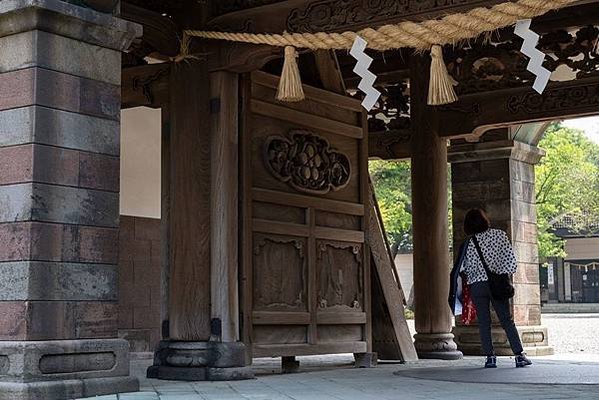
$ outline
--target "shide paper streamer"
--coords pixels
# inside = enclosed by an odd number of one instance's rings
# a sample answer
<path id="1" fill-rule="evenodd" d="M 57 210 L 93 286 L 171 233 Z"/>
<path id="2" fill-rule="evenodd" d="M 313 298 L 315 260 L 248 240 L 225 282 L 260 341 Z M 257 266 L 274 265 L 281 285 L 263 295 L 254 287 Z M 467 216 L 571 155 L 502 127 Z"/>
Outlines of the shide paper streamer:
<path id="1" fill-rule="evenodd" d="M 537 76 L 532 88 L 540 94 L 542 94 L 550 78 L 551 72 L 542 66 L 545 56 L 545 54 L 536 48 L 540 36 L 531 30 L 530 31 L 531 19 L 524 19 L 516 22 L 515 29 L 515 34 L 525 40 L 524 41 L 521 50 L 521 52 L 530 58 L 529 62 L 526 69 Z"/>
<path id="2" fill-rule="evenodd" d="M 367 46 L 367 41 L 357 35 L 349 54 L 354 57 L 358 62 L 352 71 L 362 78 L 358 86 L 358 88 L 366 95 L 361 105 L 369 112 L 374 106 L 382 94 L 373 86 L 377 76 L 368 70 L 373 60 L 373 59 L 364 52 Z"/>

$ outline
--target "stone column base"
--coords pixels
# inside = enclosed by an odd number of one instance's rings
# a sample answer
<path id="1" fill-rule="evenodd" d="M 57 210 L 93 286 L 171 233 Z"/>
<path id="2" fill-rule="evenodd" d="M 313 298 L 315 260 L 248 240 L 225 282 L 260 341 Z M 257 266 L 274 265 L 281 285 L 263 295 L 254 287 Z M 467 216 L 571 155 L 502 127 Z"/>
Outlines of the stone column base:
<path id="1" fill-rule="evenodd" d="M 517 327 L 525 352 L 529 355 L 537 356 L 553 354 L 553 348 L 548 345 L 547 332 L 547 328 L 542 326 L 521 326 Z M 458 348 L 465 355 L 483 355 L 480 340 L 478 325 L 460 325 L 455 327 L 453 331 Z M 495 352 L 498 356 L 509 356 L 513 355 L 508 339 L 503 329 L 499 326 L 492 326 L 492 335 Z"/>
<path id="2" fill-rule="evenodd" d="M 454 335 L 451 333 L 436 333 L 428 334 L 418 333 L 414 335 L 415 342 L 414 344 L 419 358 L 424 359 L 458 360 L 463 358 L 462 352 L 458 351 L 456 343 L 454 341 Z"/>
<path id="3" fill-rule="evenodd" d="M 90 339 L 84 340 L 39 341 L 0 341 L 0 400 L 60 400 L 126 392 L 134 392 L 139 390 L 139 384 L 136 378 L 129 376 L 129 344 L 123 339 Z"/>
<path id="4" fill-rule="evenodd" d="M 190 381 L 220 381 L 254 379 L 253 370 L 245 362 L 245 345 L 240 342 L 233 343 L 211 342 L 197 342 L 161 341 L 157 348 L 154 358 L 154 365 L 148 368 L 147 377 L 156 379 Z"/>

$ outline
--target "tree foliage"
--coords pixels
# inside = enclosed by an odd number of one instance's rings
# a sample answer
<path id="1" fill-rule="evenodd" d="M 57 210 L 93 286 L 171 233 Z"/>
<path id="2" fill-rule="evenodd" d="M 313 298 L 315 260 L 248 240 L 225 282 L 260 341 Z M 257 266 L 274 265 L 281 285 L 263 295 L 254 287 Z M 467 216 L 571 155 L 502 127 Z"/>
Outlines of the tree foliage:
<path id="1" fill-rule="evenodd" d="M 540 257 L 565 256 L 563 242 L 553 231 L 553 227 L 565 217 L 569 217 L 574 223 L 573 229 L 585 232 L 589 230 L 589 221 L 599 221 L 599 146 L 588 139 L 582 131 L 565 127 L 557 123 L 550 125 L 538 146 L 546 151 L 546 155 L 536 167 L 536 193 L 539 240 L 539 253 Z"/>
<path id="2" fill-rule="evenodd" d="M 564 243 L 554 232 L 554 226 L 565 216 L 578 223 L 572 228 L 582 233 L 590 231 L 589 222 L 597 223 L 599 219 L 599 146 L 588 139 L 582 131 L 565 127 L 556 122 L 548 128 L 539 145 L 547 153 L 535 169 L 539 251 L 539 257 L 564 256 Z M 412 220 L 410 163 L 406 161 L 386 161 L 377 160 L 369 162 L 370 171 L 388 237 L 391 243 L 402 252 L 412 251 Z M 451 205 L 451 191 L 448 197 Z M 452 213 L 448 211 L 450 219 Z"/>
<path id="3" fill-rule="evenodd" d="M 389 241 L 398 249 L 404 252 L 408 252 L 412 250 L 412 224 L 411 191 L 411 178 L 410 165 L 409 161 L 390 161 L 374 160 L 369 163 L 370 172 L 382 217 Z"/>

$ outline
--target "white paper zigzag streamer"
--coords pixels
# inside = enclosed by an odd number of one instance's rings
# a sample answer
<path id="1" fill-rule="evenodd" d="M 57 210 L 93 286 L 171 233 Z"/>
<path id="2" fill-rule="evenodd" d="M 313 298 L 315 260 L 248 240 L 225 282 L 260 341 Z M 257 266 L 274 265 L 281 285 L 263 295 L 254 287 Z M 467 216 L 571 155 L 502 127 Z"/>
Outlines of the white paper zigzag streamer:
<path id="1" fill-rule="evenodd" d="M 532 88 L 540 94 L 542 94 L 550 78 L 551 72 L 542 66 L 545 56 L 545 54 L 536 48 L 539 40 L 539 35 L 531 30 L 530 31 L 531 19 L 518 20 L 515 27 L 515 34 L 524 40 L 521 52 L 530 58 L 527 68 L 527 70 L 534 74 L 536 78 Z"/>
<path id="2" fill-rule="evenodd" d="M 366 95 L 361 105 L 368 111 L 372 109 L 378 100 L 381 94 L 381 93 L 373 87 L 374 83 L 377 77 L 373 73 L 368 70 L 373 60 L 372 58 L 365 53 L 365 50 L 368 42 L 359 36 L 357 36 L 349 53 L 358 61 L 353 71 L 355 73 L 362 78 L 358 86 L 359 89 Z"/>

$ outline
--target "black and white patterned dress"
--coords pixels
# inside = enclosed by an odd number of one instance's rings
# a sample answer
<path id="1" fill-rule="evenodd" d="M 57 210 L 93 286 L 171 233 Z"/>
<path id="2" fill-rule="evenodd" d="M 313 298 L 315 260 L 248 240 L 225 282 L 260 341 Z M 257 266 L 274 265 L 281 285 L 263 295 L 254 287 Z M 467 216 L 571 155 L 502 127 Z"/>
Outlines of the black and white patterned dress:
<path id="1" fill-rule="evenodd" d="M 487 231 L 476 234 L 480 246 L 488 266 L 491 271 L 499 274 L 514 274 L 517 268 L 517 264 L 514 252 L 510 241 L 507 235 L 504 231 L 497 229 L 488 229 Z M 467 277 L 467 283 L 471 285 L 477 282 L 487 281 L 488 278 L 476 249 L 474 243 L 471 239 L 466 252 L 465 258 L 460 271 L 465 273 Z"/>

